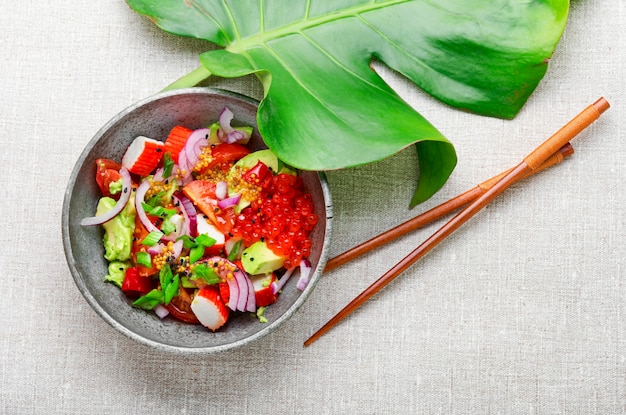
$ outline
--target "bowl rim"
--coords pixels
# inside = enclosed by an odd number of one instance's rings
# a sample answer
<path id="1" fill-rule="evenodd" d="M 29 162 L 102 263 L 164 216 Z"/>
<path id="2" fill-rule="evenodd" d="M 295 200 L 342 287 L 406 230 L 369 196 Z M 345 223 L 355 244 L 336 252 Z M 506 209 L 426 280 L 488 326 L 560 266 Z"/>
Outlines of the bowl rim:
<path id="1" fill-rule="evenodd" d="M 178 346 L 166 344 L 147 338 L 129 329 L 112 317 L 98 302 L 89 289 L 77 267 L 70 241 L 69 209 L 79 172 L 92 150 L 111 127 L 115 125 L 119 120 L 141 107 L 158 100 L 174 96 L 192 94 L 214 96 L 224 96 L 244 101 L 258 107 L 259 101 L 247 96 L 234 92 L 217 88 L 201 87 L 192 87 L 157 93 L 135 102 L 116 114 L 95 133 L 85 146 L 77 159 L 71 171 L 66 188 L 62 208 L 62 241 L 67 264 L 75 284 L 82 295 L 94 311 L 106 322 L 123 335 L 144 345 L 160 351 L 182 355 L 208 355 L 242 347 L 259 339 L 276 330 L 300 308 L 308 298 L 322 274 L 329 256 L 333 219 L 333 207 L 331 194 L 326 175 L 323 171 L 316 172 L 319 179 L 325 205 L 324 210 L 326 215 L 323 244 L 317 267 L 311 275 L 309 283 L 290 307 L 282 314 L 261 330 L 246 337 L 227 344 L 214 346 L 196 347 Z"/>

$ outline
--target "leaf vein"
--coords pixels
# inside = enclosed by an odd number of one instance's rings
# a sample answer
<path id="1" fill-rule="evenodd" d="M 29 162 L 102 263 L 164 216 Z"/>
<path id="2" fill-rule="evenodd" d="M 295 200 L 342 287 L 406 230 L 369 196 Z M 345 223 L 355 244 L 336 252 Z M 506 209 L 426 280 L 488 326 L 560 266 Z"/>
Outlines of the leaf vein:
<path id="1" fill-rule="evenodd" d="M 408 57 L 410 59 L 417 64 L 426 69 L 435 70 L 429 66 L 422 60 L 414 56 L 405 49 L 400 46 L 397 42 L 392 39 L 381 30 L 359 14 L 356 17 L 369 27 L 389 44 L 401 53 Z"/>
<path id="2" fill-rule="evenodd" d="M 238 26 L 231 9 L 229 5 L 227 4 L 226 0 L 222 0 L 222 3 L 228 15 L 233 27 L 236 40 L 241 38 L 240 32 Z"/>
<path id="3" fill-rule="evenodd" d="M 364 83 L 369 85 L 383 93 L 388 95 L 393 96 L 390 92 L 373 83 L 369 80 L 364 78 L 360 75 L 339 61 L 333 54 L 312 38 L 304 33 L 299 34 L 306 39 L 315 47 L 322 53 L 332 61 L 336 65 L 344 70 L 345 72 L 350 74 Z"/>
<path id="4" fill-rule="evenodd" d="M 320 107 L 324 108 L 330 115 L 333 118 L 337 120 L 342 124 L 350 128 L 352 128 L 345 120 L 340 117 L 333 111 L 329 108 L 327 104 L 322 98 L 317 95 L 308 87 L 302 81 L 295 71 L 294 71 L 280 55 L 268 45 L 264 45 L 268 51 L 277 59 L 285 69 L 291 76 L 294 81 L 316 101 L 320 104 Z"/>
<path id="5" fill-rule="evenodd" d="M 309 28 L 326 24 L 331 21 L 336 21 L 348 17 L 352 17 L 362 13 L 373 11 L 378 9 L 406 3 L 413 0 L 392 0 L 382 3 L 371 3 L 347 8 L 338 12 L 313 18 L 310 18 L 310 14 L 311 0 L 307 0 L 307 9 L 303 20 L 267 31 L 245 38 L 238 39 L 238 41 L 229 45 L 231 51 L 239 51 L 263 44 L 270 40 L 301 32 Z"/>
<path id="6" fill-rule="evenodd" d="M 264 0 L 259 0 L 260 18 L 260 30 L 261 32 L 265 32 L 265 21 L 264 16 L 265 18 L 265 11 L 264 13 L 265 8 L 265 4 Z"/>
<path id="7" fill-rule="evenodd" d="M 231 43 L 233 41 L 229 37 L 223 26 L 205 9 L 195 0 L 184 0 L 184 2 L 187 6 L 192 8 L 213 22 L 219 29 L 222 33 L 227 43 Z"/>

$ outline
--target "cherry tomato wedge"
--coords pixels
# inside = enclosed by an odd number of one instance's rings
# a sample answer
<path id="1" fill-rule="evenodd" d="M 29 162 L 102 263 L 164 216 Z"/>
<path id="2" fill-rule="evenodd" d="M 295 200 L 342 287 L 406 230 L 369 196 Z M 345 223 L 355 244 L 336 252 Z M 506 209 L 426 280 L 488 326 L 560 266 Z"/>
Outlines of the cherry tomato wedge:
<path id="1" fill-rule="evenodd" d="M 272 180 L 272 174 L 268 166 L 261 161 L 257 161 L 259 162 L 242 175 L 243 179 L 250 183 L 257 185 L 264 189 L 268 187 Z"/>
<path id="2" fill-rule="evenodd" d="M 103 196 L 111 197 L 117 200 L 119 198 L 119 194 L 111 194 L 110 189 L 110 184 L 118 181 L 121 177 L 119 171 L 121 167 L 121 164 L 109 159 L 100 158 L 96 160 L 96 182 Z"/>
<path id="3" fill-rule="evenodd" d="M 231 144 L 227 143 L 222 143 L 212 147 L 212 161 L 208 164 L 207 169 L 214 168 L 218 166 L 223 170 L 227 170 L 238 160 L 249 154 L 252 150 L 242 145 L 234 143 Z"/>
<path id="4" fill-rule="evenodd" d="M 181 287 L 179 290 L 179 294 L 173 298 L 169 304 L 165 306 L 172 316 L 184 322 L 192 324 L 199 324 L 199 321 L 193 312 L 191 308 L 191 303 L 193 299 L 191 295 L 186 288 Z"/>

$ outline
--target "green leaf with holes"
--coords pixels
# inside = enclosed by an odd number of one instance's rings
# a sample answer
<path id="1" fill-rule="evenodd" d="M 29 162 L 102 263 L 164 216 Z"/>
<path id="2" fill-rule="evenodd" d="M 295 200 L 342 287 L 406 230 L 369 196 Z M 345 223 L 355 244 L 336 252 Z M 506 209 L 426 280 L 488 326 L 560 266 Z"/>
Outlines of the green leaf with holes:
<path id="1" fill-rule="evenodd" d="M 126 0 L 135 11 L 148 17 L 164 30 L 179 35 L 204 39 L 222 47 L 202 54 L 200 58 L 202 66 L 177 82 L 172 87 L 192 86 L 212 74 L 222 77 L 237 77 L 255 73 L 264 85 L 264 95 L 257 116 L 259 130 L 267 145 L 285 162 L 300 169 L 327 170 L 351 167 L 381 160 L 411 145 L 417 149 L 420 168 L 417 189 L 411 202 L 412 206 L 429 198 L 443 185 L 456 165 L 456 154 L 452 144 L 432 125 L 392 90 L 371 67 L 372 60 L 377 59 L 415 83 L 419 87 L 446 104 L 483 115 L 510 118 L 515 116 L 546 72 L 548 61 L 565 27 L 569 6 L 568 0 L 288 0 Z"/>

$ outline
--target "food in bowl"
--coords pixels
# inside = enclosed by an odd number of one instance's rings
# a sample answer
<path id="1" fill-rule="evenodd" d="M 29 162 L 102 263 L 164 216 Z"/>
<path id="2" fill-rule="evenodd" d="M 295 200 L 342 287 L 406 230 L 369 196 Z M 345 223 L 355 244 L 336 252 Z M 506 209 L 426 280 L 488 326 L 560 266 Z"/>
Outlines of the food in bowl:
<path id="1" fill-rule="evenodd" d="M 263 311 L 279 299 L 281 290 L 298 267 L 297 289 L 305 289 L 311 272 L 310 255 L 313 244 L 310 234 L 319 220 L 312 200 L 296 170 L 283 164 L 270 149 L 251 150 L 247 145 L 254 129 L 250 126 L 232 127 L 233 113 L 226 106 L 216 121 L 204 128 L 192 129 L 182 125 L 175 125 L 165 137 L 135 136 L 119 161 L 106 158 L 95 159 L 95 180 L 101 193 L 94 216 L 81 219 L 81 226 L 102 226 L 104 255 L 108 263 L 108 273 L 104 280 L 120 288 L 136 307 L 154 312 L 162 319 L 170 316 L 185 323 L 199 324 L 215 332 L 226 324 L 231 313 L 254 313 L 261 323 L 266 322 Z"/>
<path id="2" fill-rule="evenodd" d="M 200 324 L 186 324 L 171 316 L 161 319 L 154 313 L 132 306 L 132 301 L 115 284 L 103 281 L 108 272 L 109 261 L 104 257 L 103 226 L 84 226 L 80 224 L 83 219 L 94 215 L 102 192 L 94 179 L 98 158 L 107 158 L 120 163 L 128 148 L 137 136 L 165 138 L 175 126 L 180 125 L 193 130 L 205 128 L 218 119 L 225 106 L 234 112 L 233 126 L 255 126 L 247 146 L 252 151 L 267 149 L 256 126 L 258 101 L 236 93 L 211 88 L 195 87 L 159 93 L 141 100 L 122 110 L 97 131 L 79 156 L 69 178 L 64 198 L 62 217 L 62 239 L 68 267 L 77 288 L 91 308 L 107 323 L 126 337 L 159 351 L 184 355 L 207 355 L 243 347 L 275 331 L 289 320 L 309 298 L 320 279 L 329 253 L 333 216 L 330 190 L 324 173 L 304 170 L 298 172 L 298 177 L 302 179 L 304 189 L 311 195 L 318 222 L 309 235 L 313 245 L 308 259 L 311 265 L 308 285 L 301 291 L 296 286 L 301 274 L 299 267 L 295 268 L 288 283 L 281 288 L 278 301 L 266 308 L 263 315 L 268 323 L 261 324 L 254 312 L 230 312 L 228 322 L 213 333 Z"/>

